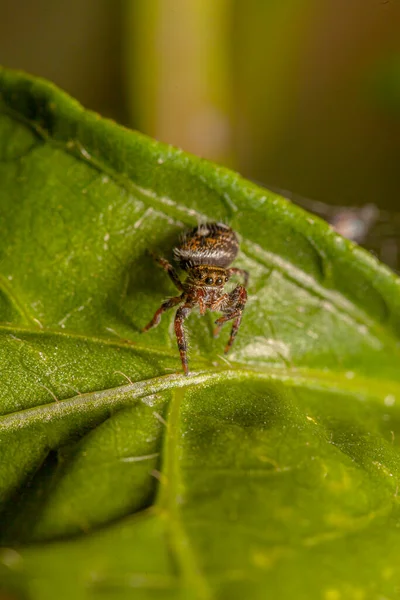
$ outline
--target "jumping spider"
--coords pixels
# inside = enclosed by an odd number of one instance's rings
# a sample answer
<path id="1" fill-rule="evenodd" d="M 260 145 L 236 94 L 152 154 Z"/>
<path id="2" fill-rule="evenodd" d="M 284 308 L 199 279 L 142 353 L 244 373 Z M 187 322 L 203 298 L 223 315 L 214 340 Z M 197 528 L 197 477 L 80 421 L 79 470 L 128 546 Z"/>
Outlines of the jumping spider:
<path id="1" fill-rule="evenodd" d="M 223 323 L 233 319 L 233 324 L 229 340 L 225 348 L 225 354 L 229 351 L 239 328 L 247 298 L 247 293 L 245 287 L 248 283 L 249 275 L 246 271 L 235 267 L 227 268 L 236 257 L 239 249 L 239 243 L 236 235 L 232 229 L 221 223 L 205 223 L 195 228 L 184 236 L 179 246 L 174 249 L 174 258 L 182 269 L 187 272 L 187 279 L 183 283 L 171 264 L 165 259 L 154 256 L 159 265 L 166 271 L 174 284 L 182 293 L 163 302 L 143 331 L 145 332 L 159 324 L 162 314 L 168 309 L 180 304 L 175 316 L 175 331 L 184 373 L 188 375 L 187 343 L 183 326 L 183 322 L 195 306 L 199 304 L 200 314 L 204 316 L 206 309 L 223 312 L 223 316 L 215 321 L 214 337 L 218 337 Z M 243 276 L 244 285 L 238 285 L 229 293 L 223 293 L 224 286 L 233 274 Z"/>

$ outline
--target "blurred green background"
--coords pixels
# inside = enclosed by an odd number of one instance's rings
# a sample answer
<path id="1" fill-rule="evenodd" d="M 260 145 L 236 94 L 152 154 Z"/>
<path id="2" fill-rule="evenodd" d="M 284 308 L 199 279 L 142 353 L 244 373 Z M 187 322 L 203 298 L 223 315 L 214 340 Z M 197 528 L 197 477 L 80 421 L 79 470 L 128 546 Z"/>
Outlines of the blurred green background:
<path id="1" fill-rule="evenodd" d="M 5 66 L 24 70 L 52 80 L 88 107 L 159 139 L 236 169 L 248 178 L 332 205 L 362 205 L 373 203 L 383 210 L 397 211 L 400 176 L 400 0 L 193 0 L 0 0 L 0 63 Z"/>

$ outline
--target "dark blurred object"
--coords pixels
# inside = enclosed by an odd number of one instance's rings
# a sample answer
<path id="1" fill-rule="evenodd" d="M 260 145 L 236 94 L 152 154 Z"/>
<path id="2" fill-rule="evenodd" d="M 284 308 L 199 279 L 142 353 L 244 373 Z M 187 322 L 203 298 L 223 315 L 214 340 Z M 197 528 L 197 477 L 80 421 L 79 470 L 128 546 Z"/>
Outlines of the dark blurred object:
<path id="1" fill-rule="evenodd" d="M 122 0 L 84 0 L 71 0 L 67 3 L 60 0 L 0 0 L 0 64 L 5 67 L 23 70 L 31 74 L 47 78 L 72 95 L 87 107 L 97 111 L 101 114 L 126 123 L 127 119 L 124 104 L 123 77 L 121 58 L 122 51 L 121 24 L 123 17 Z"/>
<path id="2" fill-rule="evenodd" d="M 371 101 L 384 112 L 390 121 L 393 116 L 398 122 L 400 115 L 400 50 L 386 54 L 378 60 L 375 68 L 371 70 L 369 85 L 369 93 L 371 97 Z"/>
<path id="3" fill-rule="evenodd" d="M 336 231 L 345 237 L 361 245 L 374 254 L 383 262 L 396 271 L 400 271 L 400 213 L 380 209 L 375 205 L 370 203 L 359 207 L 331 206 L 322 202 L 308 199 L 289 191 L 269 186 L 267 187 L 278 193 L 294 203 L 326 220 Z"/>

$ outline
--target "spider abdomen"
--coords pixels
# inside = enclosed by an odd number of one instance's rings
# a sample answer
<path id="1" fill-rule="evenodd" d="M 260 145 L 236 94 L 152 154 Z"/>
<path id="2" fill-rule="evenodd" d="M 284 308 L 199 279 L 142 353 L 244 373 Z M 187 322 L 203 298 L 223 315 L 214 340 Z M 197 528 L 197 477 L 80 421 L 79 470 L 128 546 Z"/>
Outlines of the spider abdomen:
<path id="1" fill-rule="evenodd" d="M 174 249 L 174 254 L 175 258 L 179 263 L 182 269 L 186 269 L 188 266 L 211 265 L 224 268 L 229 266 L 237 256 L 239 248 L 239 242 L 237 237 L 233 230 L 226 225 L 221 223 L 206 223 L 198 226 L 185 235 L 180 245 Z"/>

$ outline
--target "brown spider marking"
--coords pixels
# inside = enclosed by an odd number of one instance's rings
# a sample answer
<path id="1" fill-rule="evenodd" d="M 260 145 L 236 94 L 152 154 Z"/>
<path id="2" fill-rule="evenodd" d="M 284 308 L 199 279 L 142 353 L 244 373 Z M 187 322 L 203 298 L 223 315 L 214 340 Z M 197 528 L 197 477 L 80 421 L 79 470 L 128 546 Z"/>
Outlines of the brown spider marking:
<path id="1" fill-rule="evenodd" d="M 145 332 L 159 324 L 163 313 L 170 308 L 181 304 L 175 314 L 175 332 L 184 373 L 188 375 L 187 343 L 183 323 L 194 307 L 199 306 L 200 314 L 204 315 L 207 309 L 214 311 L 219 311 L 224 314 L 215 321 L 214 337 L 218 337 L 223 324 L 233 319 L 233 324 L 230 336 L 225 349 L 225 354 L 230 350 L 240 325 L 244 308 L 247 300 L 247 293 L 245 287 L 248 283 L 249 275 L 247 271 L 233 267 L 228 268 L 236 257 L 239 249 L 239 243 L 236 235 L 232 229 L 221 223 L 206 223 L 195 228 L 184 236 L 179 246 L 174 249 L 174 256 L 180 267 L 187 272 L 187 279 L 182 282 L 172 265 L 165 259 L 154 256 L 159 265 L 166 271 L 174 284 L 182 293 L 163 302 L 150 321 L 142 331 Z M 238 285 L 229 293 L 224 293 L 224 286 L 234 274 L 243 277 L 244 285 Z"/>

